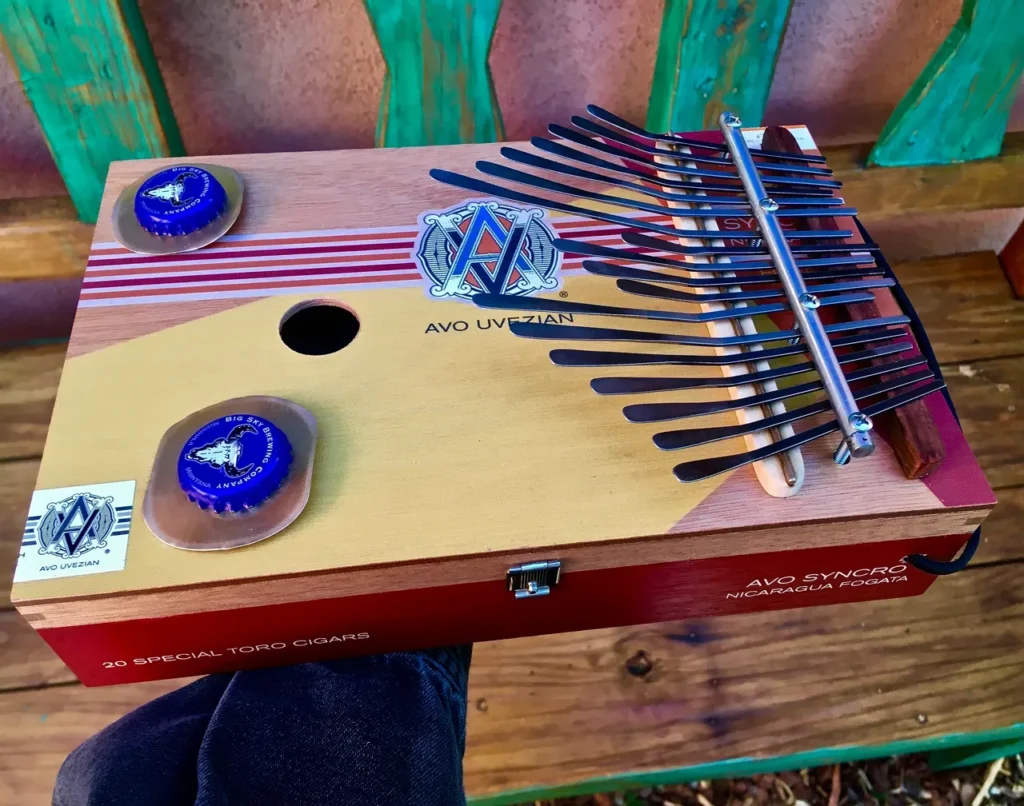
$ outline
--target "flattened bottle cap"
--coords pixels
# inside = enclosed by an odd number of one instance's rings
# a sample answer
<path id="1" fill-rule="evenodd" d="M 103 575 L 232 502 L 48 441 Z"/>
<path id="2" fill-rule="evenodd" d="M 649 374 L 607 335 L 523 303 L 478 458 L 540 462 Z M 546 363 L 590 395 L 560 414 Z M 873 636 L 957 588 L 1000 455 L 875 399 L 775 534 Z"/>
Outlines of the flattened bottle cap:
<path id="1" fill-rule="evenodd" d="M 219 513 L 244 511 L 262 504 L 278 490 L 287 476 L 292 460 L 292 448 L 285 434 L 275 425 L 264 418 L 246 414 L 232 414 L 207 423 L 193 434 L 185 444 L 179 456 L 177 468 L 179 484 L 190 500 L 204 508 Z"/>
<path id="2" fill-rule="evenodd" d="M 152 176 L 139 187 L 134 200 L 134 214 L 140 226 L 149 233 L 162 236 L 183 236 L 202 230 L 220 217 L 228 207 L 228 198 L 224 186 L 207 170 L 195 166 L 181 165 L 165 169 Z"/>

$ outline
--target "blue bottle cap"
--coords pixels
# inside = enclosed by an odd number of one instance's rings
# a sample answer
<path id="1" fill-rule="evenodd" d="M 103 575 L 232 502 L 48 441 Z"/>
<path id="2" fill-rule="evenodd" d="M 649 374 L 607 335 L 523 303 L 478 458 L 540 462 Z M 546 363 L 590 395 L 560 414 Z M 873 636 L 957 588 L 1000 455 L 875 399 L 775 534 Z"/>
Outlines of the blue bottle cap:
<path id="1" fill-rule="evenodd" d="M 187 235 L 202 229 L 218 218 L 225 210 L 228 204 L 227 195 L 223 186 L 210 172 L 198 167 L 185 165 L 172 167 L 161 171 L 149 178 L 139 187 L 134 200 L 134 211 L 140 227 L 153 234 L 167 236 Z"/>
<path id="2" fill-rule="evenodd" d="M 212 509 L 215 513 L 240 512 L 261 505 L 277 491 L 287 476 L 292 458 L 292 448 L 285 434 L 274 424 L 263 418 L 247 414 L 231 414 L 208 423 L 194 433 L 185 444 L 179 456 L 177 468 L 179 484 L 190 500 L 204 509 Z"/>

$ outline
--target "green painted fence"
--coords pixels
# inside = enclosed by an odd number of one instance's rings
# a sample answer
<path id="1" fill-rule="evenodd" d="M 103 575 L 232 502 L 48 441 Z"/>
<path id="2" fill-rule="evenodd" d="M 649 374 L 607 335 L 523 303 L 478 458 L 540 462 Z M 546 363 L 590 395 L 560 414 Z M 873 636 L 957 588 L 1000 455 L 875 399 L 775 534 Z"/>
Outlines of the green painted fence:
<path id="1" fill-rule="evenodd" d="M 109 163 L 114 160 L 180 155 L 185 151 L 135 0 L 0 0 L 0 28 L 11 62 L 34 109 L 57 166 L 83 221 L 95 222 Z"/>
<path id="2" fill-rule="evenodd" d="M 504 130 L 488 63 L 489 51 L 502 0 L 364 0 L 387 67 L 377 126 L 377 145 L 390 147 L 496 141 L 504 138 Z"/>
<path id="3" fill-rule="evenodd" d="M 183 154 L 181 139 L 135 0 L 0 0 L 0 33 L 80 216 L 94 222 L 108 166 L 112 160 Z M 487 60 L 502 0 L 364 0 L 387 67 L 377 127 L 377 145 L 402 146 L 503 140 L 504 128 Z M 871 164 L 900 166 L 957 162 L 997 155 L 1024 64 L 1024 4 L 1019 0 L 966 0 L 959 21 L 895 111 L 870 156 Z M 713 128 L 719 111 L 730 108 L 750 126 L 761 121 L 792 0 L 665 0 L 647 120 L 648 128 L 675 131 Z"/>
<path id="4" fill-rule="evenodd" d="M 900 166 L 952 163 L 998 155 L 1024 67 L 1024 3 L 1019 0 L 965 0 L 959 20 L 891 116 L 869 158 L 869 165 Z"/>
<path id="5" fill-rule="evenodd" d="M 716 129 L 719 114 L 726 109 L 734 112 L 749 126 L 759 125 L 762 119 L 791 4 L 790 0 L 665 0 L 664 9 L 647 117 L 647 127 L 655 131 L 692 131 Z"/>

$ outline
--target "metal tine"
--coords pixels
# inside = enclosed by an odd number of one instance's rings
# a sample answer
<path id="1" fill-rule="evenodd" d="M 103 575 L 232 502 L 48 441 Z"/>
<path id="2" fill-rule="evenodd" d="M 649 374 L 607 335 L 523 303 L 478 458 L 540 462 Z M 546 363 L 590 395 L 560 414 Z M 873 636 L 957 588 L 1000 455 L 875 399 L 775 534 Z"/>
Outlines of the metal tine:
<path id="1" fill-rule="evenodd" d="M 589 153 L 576 150 L 558 141 L 535 136 L 530 139 L 531 145 L 541 151 L 560 157 L 647 181 L 654 181 L 653 173 L 631 168 L 625 165 L 608 161 Z M 739 193 L 745 200 L 746 196 L 740 184 L 722 183 L 689 181 L 658 177 L 656 182 L 659 186 L 685 190 L 700 190 Z M 818 196 L 829 199 L 832 195 L 832 188 L 801 187 L 794 189 L 774 188 L 771 195 L 778 201 L 787 196 Z"/>
<path id="2" fill-rule="evenodd" d="M 590 384 L 593 391 L 603 395 L 643 394 L 652 392 L 675 391 L 698 388 L 727 388 L 750 384 L 755 384 L 816 371 L 814 363 L 809 361 L 738 375 L 724 375 L 708 377 L 604 377 L 592 379 Z M 904 352 L 914 347 L 909 341 L 836 355 L 840 364 L 871 360 Z M 759 355 L 756 360 L 764 360 Z"/>
<path id="3" fill-rule="evenodd" d="M 718 401 L 698 402 L 633 404 L 625 407 L 622 412 L 630 422 L 638 423 L 659 422 L 714 414 L 762 405 L 822 390 L 824 386 L 821 379 L 740 398 Z M 846 376 L 848 383 L 927 364 L 927 360 L 922 354 L 910 358 L 873 365 L 851 372 Z M 922 374 L 919 380 L 927 380 L 934 377 L 930 370 Z"/>
<path id="4" fill-rule="evenodd" d="M 719 337 L 626 330 L 586 326 L 524 322 L 508 322 L 509 329 L 515 335 L 528 338 L 559 340 L 627 342 L 671 344 L 695 347 L 736 347 L 802 339 L 800 332 L 794 329 Z M 903 315 L 865 320 L 833 323 L 825 326 L 826 333 L 841 333 L 909 324 L 910 318 Z M 750 356 L 759 354 L 747 354 L 747 363 L 753 360 Z"/>
<path id="5" fill-rule="evenodd" d="M 488 175 L 540 189 L 595 201 L 601 203 L 658 214 L 666 214 L 666 209 L 663 205 L 644 202 L 583 189 L 544 178 L 497 163 L 482 160 L 474 164 L 478 171 Z M 809 208 L 799 207 L 781 207 L 775 215 L 780 218 L 819 218 L 825 216 L 853 216 L 858 213 L 855 208 L 847 207 L 832 208 L 828 207 Z M 737 210 L 732 207 L 714 207 L 714 199 L 704 198 L 700 201 L 704 206 L 686 210 L 687 216 L 697 218 L 711 218 L 732 216 L 737 214 Z"/>
<path id="6" fill-rule="evenodd" d="M 656 170 L 674 174 L 699 177 L 715 180 L 731 180 L 739 178 L 736 173 L 690 168 L 680 165 L 656 162 L 653 158 L 594 139 L 572 129 L 556 124 L 549 124 L 548 131 L 555 136 L 600 152 L 641 164 L 650 166 Z M 779 186 L 791 188 L 804 187 L 837 189 L 842 187 L 842 183 L 836 180 L 797 177 L 767 176 L 763 180 L 766 185 Z M 676 160 L 685 159 L 687 155 L 676 154 Z"/>
<path id="7" fill-rule="evenodd" d="M 680 291 L 633 279 L 619 279 L 616 284 L 620 290 L 633 295 L 691 303 L 728 302 L 785 297 L 785 290 L 780 287 L 776 288 L 747 290 L 742 288 L 742 282 L 737 284 L 742 290 L 702 294 Z M 895 280 L 887 278 L 855 279 L 832 283 L 808 285 L 808 292 L 818 295 L 863 291 L 879 288 L 890 288 L 895 285 Z"/>
<path id="8" fill-rule="evenodd" d="M 511 147 L 503 147 L 500 151 L 501 155 L 510 161 L 553 172 L 619 187 L 668 201 L 693 204 L 732 205 L 749 208 L 751 202 L 744 196 L 689 195 L 666 191 L 559 162 Z M 819 197 L 812 196 L 796 197 L 783 197 L 775 200 L 782 206 L 808 206 L 817 205 L 827 207 L 843 206 L 844 202 L 842 198 L 833 196 Z"/>
<path id="9" fill-rule="evenodd" d="M 674 275 L 589 260 L 583 260 L 582 267 L 591 274 L 608 277 L 678 285 L 694 288 L 710 287 L 718 288 L 724 285 L 745 287 L 750 285 L 779 284 L 779 278 L 773 274 L 762 274 L 732 278 L 709 277 L 701 278 Z M 884 270 L 877 267 L 861 269 L 827 272 L 802 272 L 805 281 L 842 281 L 863 276 L 884 275 Z"/>
<path id="10" fill-rule="evenodd" d="M 719 284 L 728 284 L 727 280 L 734 279 L 731 275 L 737 275 L 735 284 L 749 281 L 747 276 L 739 277 L 740 274 L 759 273 L 767 272 L 771 273 L 763 276 L 773 282 L 779 282 L 774 266 L 768 262 L 750 261 L 737 261 L 730 263 L 687 263 L 670 267 L 690 272 L 706 275 L 726 275 L 726 277 L 717 279 Z M 858 269 L 850 269 L 850 274 L 855 274 Z M 881 270 L 876 268 L 876 272 L 885 273 Z M 644 262 L 643 259 L 631 262 Z M 845 265 L 857 265 L 852 262 Z M 594 261 L 583 261 L 590 263 Z M 824 264 L 828 266 L 834 264 Z"/>
<path id="11" fill-rule="evenodd" d="M 642 151 L 648 154 L 703 164 L 733 166 L 733 161 L 729 158 L 718 158 L 680 152 L 672 149 L 662 149 L 648 145 L 632 137 L 621 134 L 581 116 L 572 116 L 571 123 L 578 128 L 593 135 Z M 825 165 L 821 167 L 789 165 L 776 165 L 765 163 L 755 163 L 760 171 L 785 171 L 788 175 L 831 176 L 833 171 Z"/>
<path id="12" fill-rule="evenodd" d="M 633 124 L 628 121 L 601 107 L 593 104 L 587 104 L 586 111 L 594 117 L 618 128 L 641 137 L 675 143 L 686 146 L 720 151 L 727 154 L 727 149 L 724 144 L 718 145 L 691 138 L 687 138 L 672 134 L 664 134 L 654 133 Z M 762 158 L 822 164 L 826 163 L 825 157 L 821 156 L 803 154 L 797 155 L 768 150 L 750 148 L 751 154 Z"/>
<path id="13" fill-rule="evenodd" d="M 567 239 L 557 238 L 553 242 L 554 247 L 561 252 L 620 260 L 635 263 L 642 263 L 694 272 L 705 272 L 707 266 L 719 265 L 692 262 L 626 250 L 621 250 L 605 245 Z M 874 256 L 868 255 L 863 257 L 843 255 L 839 256 L 798 260 L 796 265 L 801 269 L 808 269 L 841 266 L 851 266 L 875 262 Z M 759 261 L 746 259 L 741 264 L 748 269 L 758 268 L 774 272 L 776 266 L 769 260 Z"/>
<path id="14" fill-rule="evenodd" d="M 759 449 L 740 454 L 696 460 L 679 464 L 672 471 L 681 482 L 695 482 L 760 461 L 840 431 L 840 425 L 835 419 L 827 423 L 799 432 L 792 437 L 784 439 Z M 928 383 L 905 392 L 861 408 L 861 412 L 871 417 L 876 417 L 886 412 L 906 405 L 944 388 L 946 383 L 936 379 Z"/>
<path id="15" fill-rule="evenodd" d="M 700 446 L 725 439 L 741 436 L 762 430 L 796 422 L 815 415 L 831 411 L 830 401 L 823 400 L 762 419 L 728 426 L 715 426 L 700 428 L 680 429 L 656 433 L 653 437 L 654 445 L 663 450 L 676 450 Z M 861 401 L 905 387 L 920 381 L 912 375 L 902 375 L 872 386 L 853 391 L 855 399 Z"/>
<path id="16" fill-rule="evenodd" d="M 556 366 L 577 367 L 641 366 L 660 365 L 695 366 L 725 366 L 806 354 L 806 345 L 799 343 L 754 351 L 707 355 L 689 354 L 644 353 L 571 349 L 553 349 L 548 356 Z M 863 332 L 832 339 L 833 347 L 853 346 L 906 337 L 905 331 L 884 329 Z"/>
<path id="17" fill-rule="evenodd" d="M 641 227 L 646 230 L 678 238 L 706 239 L 721 238 L 721 233 L 698 229 L 682 230 L 652 222 L 638 221 L 632 218 L 560 202 L 510 189 L 504 186 L 445 170 L 436 168 L 429 171 L 429 175 L 437 181 L 474 192 L 567 213 L 576 216 L 583 215 L 590 218 L 629 228 Z M 790 238 L 825 238 L 825 231 L 794 231 L 787 233 Z M 739 231 L 730 234 L 729 238 L 760 239 L 760 233 Z M 828 237 L 852 237 L 852 231 L 827 231 Z M 661 208 L 660 212 L 665 215 L 668 208 Z"/>
<path id="18" fill-rule="evenodd" d="M 615 316 L 687 323 L 702 323 L 735 319 L 773 313 L 781 313 L 791 310 L 788 302 L 773 303 L 691 313 L 680 311 L 667 311 L 614 306 L 535 297 L 519 297 L 501 294 L 481 294 L 473 295 L 473 302 L 479 307 L 487 309 L 533 311 L 553 313 Z M 819 298 L 820 306 L 846 305 L 851 303 L 873 301 L 875 297 L 869 292 L 852 292 L 833 296 Z"/>
<path id="19" fill-rule="evenodd" d="M 714 255 L 726 256 L 731 255 L 764 255 L 768 253 L 763 247 L 692 247 L 665 240 L 652 237 L 635 230 L 622 232 L 622 240 L 631 245 L 659 251 L 693 256 Z M 876 244 L 842 244 L 790 245 L 793 253 L 804 253 L 809 254 L 843 252 L 880 252 L 880 247 Z M 715 233 L 720 239 L 735 239 L 736 233 L 719 231 Z M 850 232 L 837 230 L 822 231 L 832 235 L 837 232 Z M 735 262 L 724 266 L 734 267 L 743 264 Z M 707 271 L 703 267 L 696 271 Z M 864 257 L 865 261 L 874 258 Z M 707 264 L 696 264 L 702 267 Z"/>

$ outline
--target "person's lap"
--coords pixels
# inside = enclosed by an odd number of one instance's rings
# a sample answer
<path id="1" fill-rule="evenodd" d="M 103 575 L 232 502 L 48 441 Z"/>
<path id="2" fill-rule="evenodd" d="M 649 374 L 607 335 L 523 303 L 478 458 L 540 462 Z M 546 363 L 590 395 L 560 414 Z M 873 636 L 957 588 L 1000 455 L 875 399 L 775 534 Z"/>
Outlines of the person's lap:
<path id="1" fill-rule="evenodd" d="M 244 804 L 464 804 L 461 765 L 465 742 L 466 690 L 471 646 L 401 653 L 209 676 L 142 706 L 95 735 L 71 753 L 60 770 L 54 793 L 54 806 L 135 806 L 162 806 Z"/>

